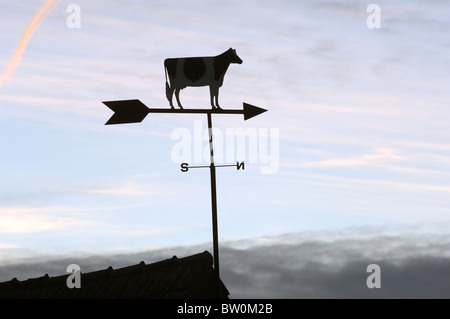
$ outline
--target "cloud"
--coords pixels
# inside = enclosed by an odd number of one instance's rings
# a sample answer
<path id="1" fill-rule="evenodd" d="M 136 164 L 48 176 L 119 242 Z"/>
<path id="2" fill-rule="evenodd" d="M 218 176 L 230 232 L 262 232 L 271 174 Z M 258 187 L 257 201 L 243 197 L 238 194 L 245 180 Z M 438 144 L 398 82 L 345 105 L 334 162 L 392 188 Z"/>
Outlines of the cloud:
<path id="1" fill-rule="evenodd" d="M 113 195 L 136 196 L 140 196 L 144 195 L 155 196 L 173 194 L 175 191 L 163 188 L 159 185 L 140 185 L 140 183 L 134 182 L 121 182 L 120 185 L 100 188 L 95 188 L 88 191 L 88 193 L 94 194 L 107 195 Z"/>
<path id="2" fill-rule="evenodd" d="M 10 244 L 4 244 L 0 243 L 0 249 L 9 249 L 18 248 L 21 246 Z"/>
<path id="3" fill-rule="evenodd" d="M 366 5 L 365 4 L 355 0 L 351 1 L 338 1 L 323 0 L 319 1 L 309 1 L 309 4 L 315 9 L 323 10 L 333 14 L 333 15 L 340 14 L 346 14 L 358 17 L 365 14 Z"/>
<path id="4" fill-rule="evenodd" d="M 31 233 L 54 230 L 60 230 L 68 227 L 72 227 L 83 224 L 84 222 L 75 218 L 63 216 L 61 216 L 62 213 L 75 210 L 73 208 L 63 207 L 20 207 L 0 206 L 0 233 L 7 234 L 18 234 Z"/>
<path id="5" fill-rule="evenodd" d="M 450 261 L 450 257 L 443 255 L 445 244 L 430 243 L 423 247 L 413 245 L 398 237 L 387 237 L 381 236 L 366 240 L 351 239 L 326 242 L 312 240 L 294 244 L 271 245 L 241 250 L 227 248 L 221 251 L 222 265 L 222 276 L 233 298 L 399 298 L 448 298 L 450 294 L 448 286 Z M 378 264 L 381 269 L 381 289 L 369 289 L 366 284 L 367 274 L 367 266 L 371 264 Z M 426 254 L 427 250 L 435 248 L 440 254 Z"/>
<path id="6" fill-rule="evenodd" d="M 320 161 L 310 162 L 295 164 L 295 167 L 352 167 L 357 166 L 378 164 L 379 163 L 386 160 L 404 160 L 404 157 L 396 154 L 394 150 L 385 148 L 376 149 L 373 153 L 366 154 L 355 157 L 347 158 L 339 158 Z"/>
<path id="7" fill-rule="evenodd" d="M 401 265 L 396 265 L 388 260 L 378 259 L 375 263 L 381 267 L 381 289 L 369 289 L 366 285 L 367 278 L 370 274 L 366 272 L 367 266 L 375 262 L 369 259 L 355 258 L 349 261 L 342 267 L 336 268 L 331 265 L 311 262 L 301 267 L 295 267 L 269 262 L 263 258 L 259 258 L 257 263 L 251 259 L 249 267 L 253 268 L 252 276 L 246 276 L 241 272 L 226 269 L 223 276 L 236 285 L 229 288 L 232 298 L 274 298 L 293 299 L 316 298 L 336 298 L 341 299 L 352 298 L 448 298 L 450 295 L 447 284 L 435 277 L 442 277 L 447 283 L 449 278 L 445 276 L 450 266 L 450 259 L 441 257 L 419 257 L 405 259 Z M 235 254 L 235 259 L 249 258 L 250 257 L 239 252 L 228 252 Z M 279 249 L 284 251 L 283 247 L 271 247 Z"/>
<path id="8" fill-rule="evenodd" d="M 230 298 L 280 298 L 284 299 L 317 298 L 450 298 L 450 290 L 448 284 L 450 277 L 450 255 L 448 248 L 449 236 L 432 234 L 418 226 L 415 231 L 365 227 L 344 229 L 340 231 L 293 233 L 275 237 L 254 238 L 242 241 L 222 243 L 220 247 L 221 277 L 230 292 Z M 19 263 L 10 263 L 0 266 L 0 280 L 5 281 L 16 277 L 20 280 L 41 276 L 47 273 L 52 276 L 65 274 L 66 266 L 74 262 L 79 265 L 84 273 L 109 267 L 118 268 L 136 264 L 143 260 L 148 263 L 171 258 L 174 254 L 180 258 L 210 249 L 210 244 L 192 246 L 157 249 L 131 254 L 62 257 L 58 259 L 45 259 L 23 260 Z M 366 267 L 371 264 L 378 264 L 381 270 L 381 289 L 369 289 L 365 283 L 369 274 Z"/>
<path id="9" fill-rule="evenodd" d="M 221 263 L 222 277 L 233 298 L 407 298 L 448 298 L 450 294 L 448 286 L 450 263 L 450 255 L 446 247 L 450 241 L 448 236 L 434 236 L 417 228 L 417 232 L 390 230 L 380 228 L 363 227 L 334 232 L 316 232 L 289 234 L 271 238 L 266 243 L 241 249 L 235 247 L 231 244 L 221 250 Z M 378 264 L 381 269 L 381 289 L 369 289 L 366 284 L 366 279 L 370 274 L 366 270 L 369 264 Z"/>

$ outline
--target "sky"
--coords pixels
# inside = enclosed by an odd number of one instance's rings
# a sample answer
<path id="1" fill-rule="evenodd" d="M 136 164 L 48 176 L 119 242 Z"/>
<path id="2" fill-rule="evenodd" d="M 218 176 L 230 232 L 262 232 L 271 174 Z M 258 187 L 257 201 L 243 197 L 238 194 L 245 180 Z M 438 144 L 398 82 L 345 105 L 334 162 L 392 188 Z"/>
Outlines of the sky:
<path id="1" fill-rule="evenodd" d="M 231 164 L 245 160 L 245 171 L 229 167 L 217 168 L 217 187 L 221 276 L 232 298 L 355 298 L 450 297 L 450 164 L 449 97 L 450 3 L 441 0 L 391 1 L 290 0 L 272 1 L 78 1 L 50 0 L 0 1 L 0 77 L 0 281 L 64 274 L 68 264 L 79 263 L 82 272 L 161 260 L 177 255 L 181 257 L 212 249 L 210 181 L 208 169 L 179 170 L 181 162 L 209 166 L 206 117 L 200 114 L 150 114 L 140 123 L 104 126 L 113 113 L 101 101 L 139 99 L 149 107 L 170 108 L 165 96 L 164 59 L 170 57 L 215 56 L 233 47 L 244 63 L 230 65 L 220 92 L 219 102 L 224 109 L 240 109 L 244 102 L 269 110 L 245 122 L 240 115 L 213 115 L 215 164 Z M 185 108 L 210 108 L 208 87 L 186 88 L 179 95 Z M 369 264 L 380 265 L 382 288 L 370 289 L 366 286 Z M 367 10 L 374 3 L 379 11 Z"/>

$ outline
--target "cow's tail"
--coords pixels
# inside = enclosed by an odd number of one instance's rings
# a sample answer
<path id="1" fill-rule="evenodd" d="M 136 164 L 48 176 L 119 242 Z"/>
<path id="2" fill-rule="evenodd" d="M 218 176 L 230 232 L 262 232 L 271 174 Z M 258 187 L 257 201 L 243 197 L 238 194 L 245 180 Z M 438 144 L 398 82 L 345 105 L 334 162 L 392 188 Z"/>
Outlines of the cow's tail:
<path id="1" fill-rule="evenodd" d="M 172 107 L 172 97 L 173 91 L 170 86 L 168 80 L 167 62 L 165 60 L 164 64 L 165 74 L 165 78 L 166 82 L 165 83 L 165 90 L 166 96 Z"/>

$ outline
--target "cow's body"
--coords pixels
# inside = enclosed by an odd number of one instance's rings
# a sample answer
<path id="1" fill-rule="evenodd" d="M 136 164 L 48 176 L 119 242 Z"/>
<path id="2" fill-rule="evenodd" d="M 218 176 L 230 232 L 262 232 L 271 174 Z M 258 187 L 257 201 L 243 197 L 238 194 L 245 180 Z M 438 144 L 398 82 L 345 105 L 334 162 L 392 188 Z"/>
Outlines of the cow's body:
<path id="1" fill-rule="evenodd" d="M 166 96 L 172 108 L 174 108 L 172 102 L 173 93 L 175 92 L 176 99 L 179 107 L 182 108 L 179 98 L 179 91 L 187 87 L 204 86 L 209 86 L 211 103 L 212 108 L 220 108 L 218 101 L 218 97 L 219 89 L 223 83 L 224 76 L 230 64 L 235 63 L 241 64 L 242 60 L 237 55 L 235 50 L 231 48 L 220 55 L 209 57 L 169 58 L 164 61 L 166 80 Z"/>

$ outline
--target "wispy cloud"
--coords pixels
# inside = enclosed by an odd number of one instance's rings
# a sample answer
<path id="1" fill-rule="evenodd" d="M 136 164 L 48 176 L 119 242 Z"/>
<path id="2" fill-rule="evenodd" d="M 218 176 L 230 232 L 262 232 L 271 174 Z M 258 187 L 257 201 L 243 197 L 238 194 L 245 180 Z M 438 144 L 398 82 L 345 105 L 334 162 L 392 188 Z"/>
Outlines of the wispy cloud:
<path id="1" fill-rule="evenodd" d="M 63 212 L 67 212 L 68 208 L 62 207 L 18 207 L 0 206 L 0 233 L 9 234 L 15 234 L 32 233 L 53 230 L 59 230 L 68 227 L 72 227 L 75 225 L 79 225 L 83 222 L 74 218 L 57 215 Z"/>
<path id="2" fill-rule="evenodd" d="M 165 194 L 171 191 L 163 189 L 159 186 L 149 185 L 142 185 L 138 183 L 134 182 L 125 182 L 117 186 L 112 186 L 101 188 L 95 188 L 87 191 L 92 194 L 111 195 L 137 196 L 146 195 L 151 195 L 155 196 Z"/>
<path id="3" fill-rule="evenodd" d="M 12 244 L 4 244 L 0 243 L 0 249 L 10 249 L 19 248 L 20 246 Z"/>
<path id="4" fill-rule="evenodd" d="M 405 157 L 396 154 L 394 150 L 384 148 L 380 148 L 371 153 L 353 157 L 347 158 L 338 158 L 319 161 L 300 163 L 293 165 L 299 167 L 350 167 L 366 165 L 371 165 L 379 163 L 386 160 L 390 161 L 395 160 L 405 160 Z"/>
<path id="5" fill-rule="evenodd" d="M 298 177 L 299 183 L 307 183 L 313 185 L 319 185 L 324 186 L 329 185 L 333 185 L 333 187 L 348 188 L 356 190 L 361 189 L 361 187 L 371 187 L 374 189 L 386 190 L 388 189 L 393 190 L 393 189 L 416 192 L 432 191 L 441 192 L 450 192 L 450 185 L 446 184 L 432 184 L 432 182 L 409 182 L 401 180 L 374 178 L 356 178 L 314 174 L 301 174 L 289 173 L 294 177 Z"/>

